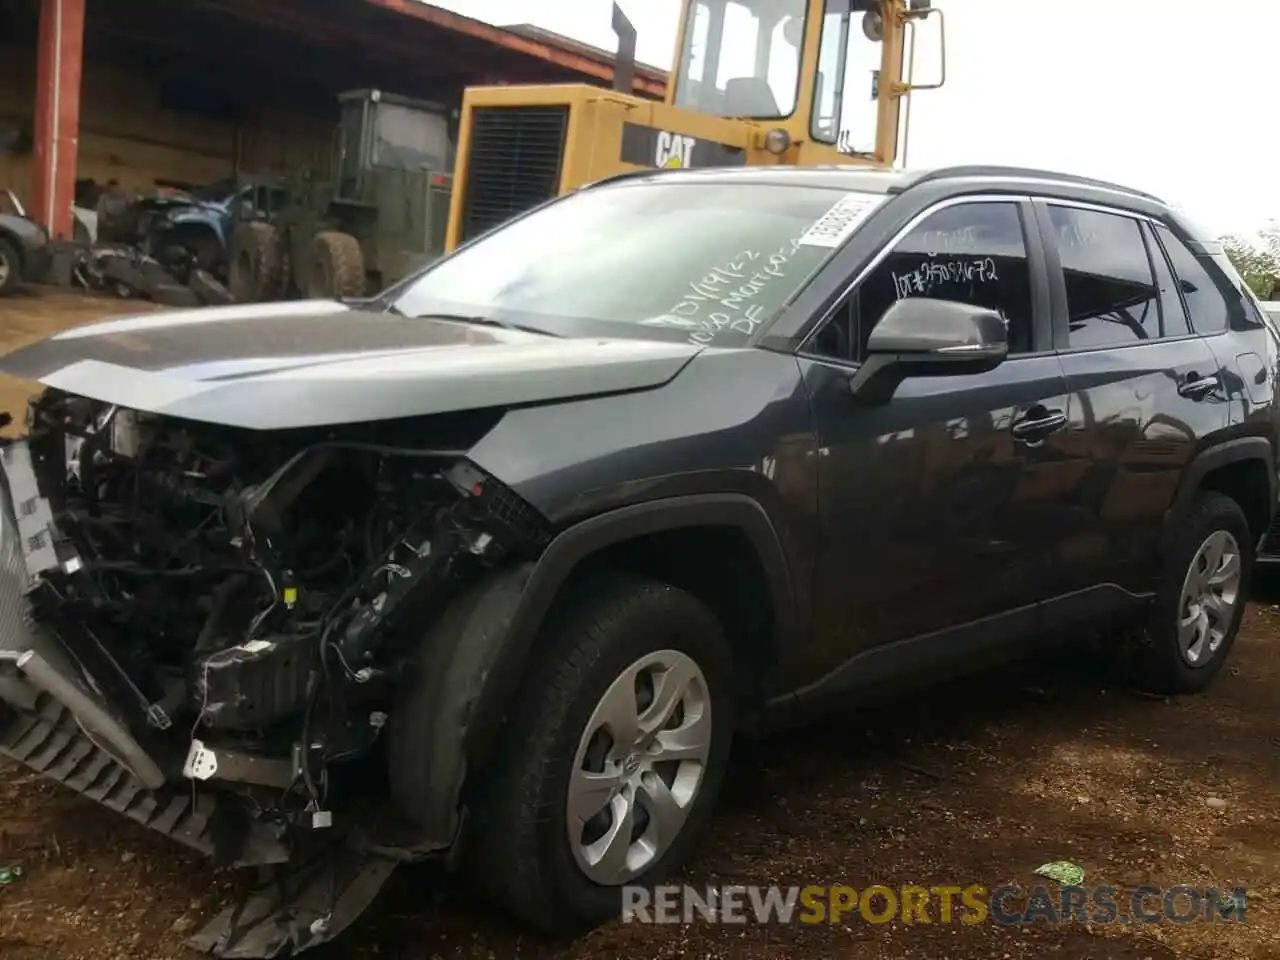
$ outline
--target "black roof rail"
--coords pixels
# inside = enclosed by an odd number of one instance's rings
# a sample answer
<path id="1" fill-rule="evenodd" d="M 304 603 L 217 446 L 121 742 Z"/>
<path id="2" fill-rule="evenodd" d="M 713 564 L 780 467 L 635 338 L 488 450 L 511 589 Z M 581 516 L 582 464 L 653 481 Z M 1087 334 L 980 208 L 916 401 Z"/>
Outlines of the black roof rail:
<path id="1" fill-rule="evenodd" d="M 938 180 L 962 177 L 1012 177 L 1054 180 L 1064 183 L 1117 191 L 1145 199 L 1163 205 L 1167 205 L 1161 198 L 1133 188 L 1111 182 L 1053 171 L 1026 167 L 973 164 L 938 168 L 926 171 L 901 186 L 899 190 L 906 190 L 918 184 Z"/>

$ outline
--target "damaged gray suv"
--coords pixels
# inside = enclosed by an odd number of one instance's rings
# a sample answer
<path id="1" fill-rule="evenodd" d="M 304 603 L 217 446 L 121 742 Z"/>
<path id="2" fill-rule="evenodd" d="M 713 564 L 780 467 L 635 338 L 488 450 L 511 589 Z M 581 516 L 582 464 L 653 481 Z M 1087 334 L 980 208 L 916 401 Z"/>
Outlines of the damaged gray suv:
<path id="1" fill-rule="evenodd" d="M 636 173 L 579 190 L 495 229 L 371 301 L 244 305 L 110 320 L 61 333 L 0 359 L 0 371 L 41 382 L 21 438 L 4 445 L 0 538 L 0 751 L 223 864 L 277 868 L 278 874 L 195 936 L 196 946 L 224 956 L 269 957 L 334 937 L 369 903 L 396 863 L 437 858 L 528 921 L 556 933 L 578 932 L 619 913 L 622 885 L 653 882 L 682 863 L 712 811 L 736 734 L 1091 633 L 1111 640 L 1141 685 L 1173 694 L 1204 689 L 1221 668 L 1238 631 L 1257 547 L 1271 526 L 1277 492 L 1276 338 L 1220 249 L 1154 198 L 1122 187 L 1038 171 L 966 167 L 919 174 L 773 167 Z"/>

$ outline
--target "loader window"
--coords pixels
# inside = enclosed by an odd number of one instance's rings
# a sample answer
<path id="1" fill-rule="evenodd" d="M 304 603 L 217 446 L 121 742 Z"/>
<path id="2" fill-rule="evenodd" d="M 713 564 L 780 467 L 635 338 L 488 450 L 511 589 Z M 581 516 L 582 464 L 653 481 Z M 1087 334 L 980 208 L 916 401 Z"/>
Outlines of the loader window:
<path id="1" fill-rule="evenodd" d="M 378 105 L 375 125 L 372 162 L 374 166 L 389 169 L 412 171 L 429 170 L 447 172 L 450 168 L 448 122 L 444 115 L 384 101 Z"/>
<path id="2" fill-rule="evenodd" d="M 873 153 L 876 144 L 878 97 L 882 64 L 883 44 L 865 37 L 861 24 L 864 12 L 854 8 L 867 5 L 847 0 L 826 0 L 822 29 L 812 114 L 812 135 L 816 141 L 836 145 L 844 152 L 855 155 Z"/>
<path id="3" fill-rule="evenodd" d="M 807 186 L 701 182 L 630 184 L 584 190 L 498 228 L 437 263 L 398 291 L 390 307 L 408 316 L 447 314 L 503 320 L 565 336 L 608 336 L 740 345 L 769 324 L 781 306 L 883 200 L 882 196 Z"/>
<path id="4" fill-rule="evenodd" d="M 790 116 L 796 108 L 800 76 L 799 57 L 807 0 L 690 0 L 686 8 L 686 32 L 677 77 L 676 106 L 718 116 L 778 119 Z"/>
<path id="5" fill-rule="evenodd" d="M 354 189 L 363 160 L 362 155 L 362 121 L 364 106 L 362 102 L 348 102 L 343 106 L 338 134 L 339 142 L 339 153 L 338 176 L 344 190 Z"/>

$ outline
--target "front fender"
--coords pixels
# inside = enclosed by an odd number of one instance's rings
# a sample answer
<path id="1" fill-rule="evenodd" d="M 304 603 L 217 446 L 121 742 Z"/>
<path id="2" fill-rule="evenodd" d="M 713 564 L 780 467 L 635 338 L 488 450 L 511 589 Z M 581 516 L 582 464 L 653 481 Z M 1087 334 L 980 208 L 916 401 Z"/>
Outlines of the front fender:
<path id="1" fill-rule="evenodd" d="M 434 710 L 424 728 L 415 732 L 430 744 L 433 809 L 422 812 L 422 823 L 435 843 L 456 835 L 467 779 L 494 759 L 508 711 L 531 664 L 540 629 L 563 585 L 580 562 L 607 546 L 648 533 L 704 525 L 733 526 L 742 530 L 753 544 L 770 585 L 780 644 L 796 636 L 798 621 L 796 599 L 781 542 L 765 510 L 751 498 L 738 494 L 704 494 L 668 498 L 627 506 L 585 520 L 556 535 L 536 563 L 526 563 L 497 572 L 474 586 L 450 608 L 452 627 L 435 632 L 422 662 L 440 665 L 431 682 L 435 684 Z"/>

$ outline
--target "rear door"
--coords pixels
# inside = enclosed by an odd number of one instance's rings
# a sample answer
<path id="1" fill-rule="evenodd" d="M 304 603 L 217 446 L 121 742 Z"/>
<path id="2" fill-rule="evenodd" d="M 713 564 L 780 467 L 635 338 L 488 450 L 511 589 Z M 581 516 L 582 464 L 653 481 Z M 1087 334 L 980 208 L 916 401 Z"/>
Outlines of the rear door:
<path id="1" fill-rule="evenodd" d="M 1163 528 L 1163 520 L 1183 471 L 1202 437 L 1224 425 L 1227 408 L 1215 357 L 1203 338 L 1192 330 L 1167 263 L 1146 218 L 1101 206 L 1041 199 L 1034 204 L 1048 259 L 1054 310 L 1055 340 L 1072 397 L 1067 437 L 1082 469 L 1070 482 L 1065 504 L 1075 515 L 1074 531 L 1062 541 L 1057 580 L 1060 594 L 1071 594 L 1092 613 L 1101 605 L 1124 603 L 1124 593 L 1147 591 Z"/>

